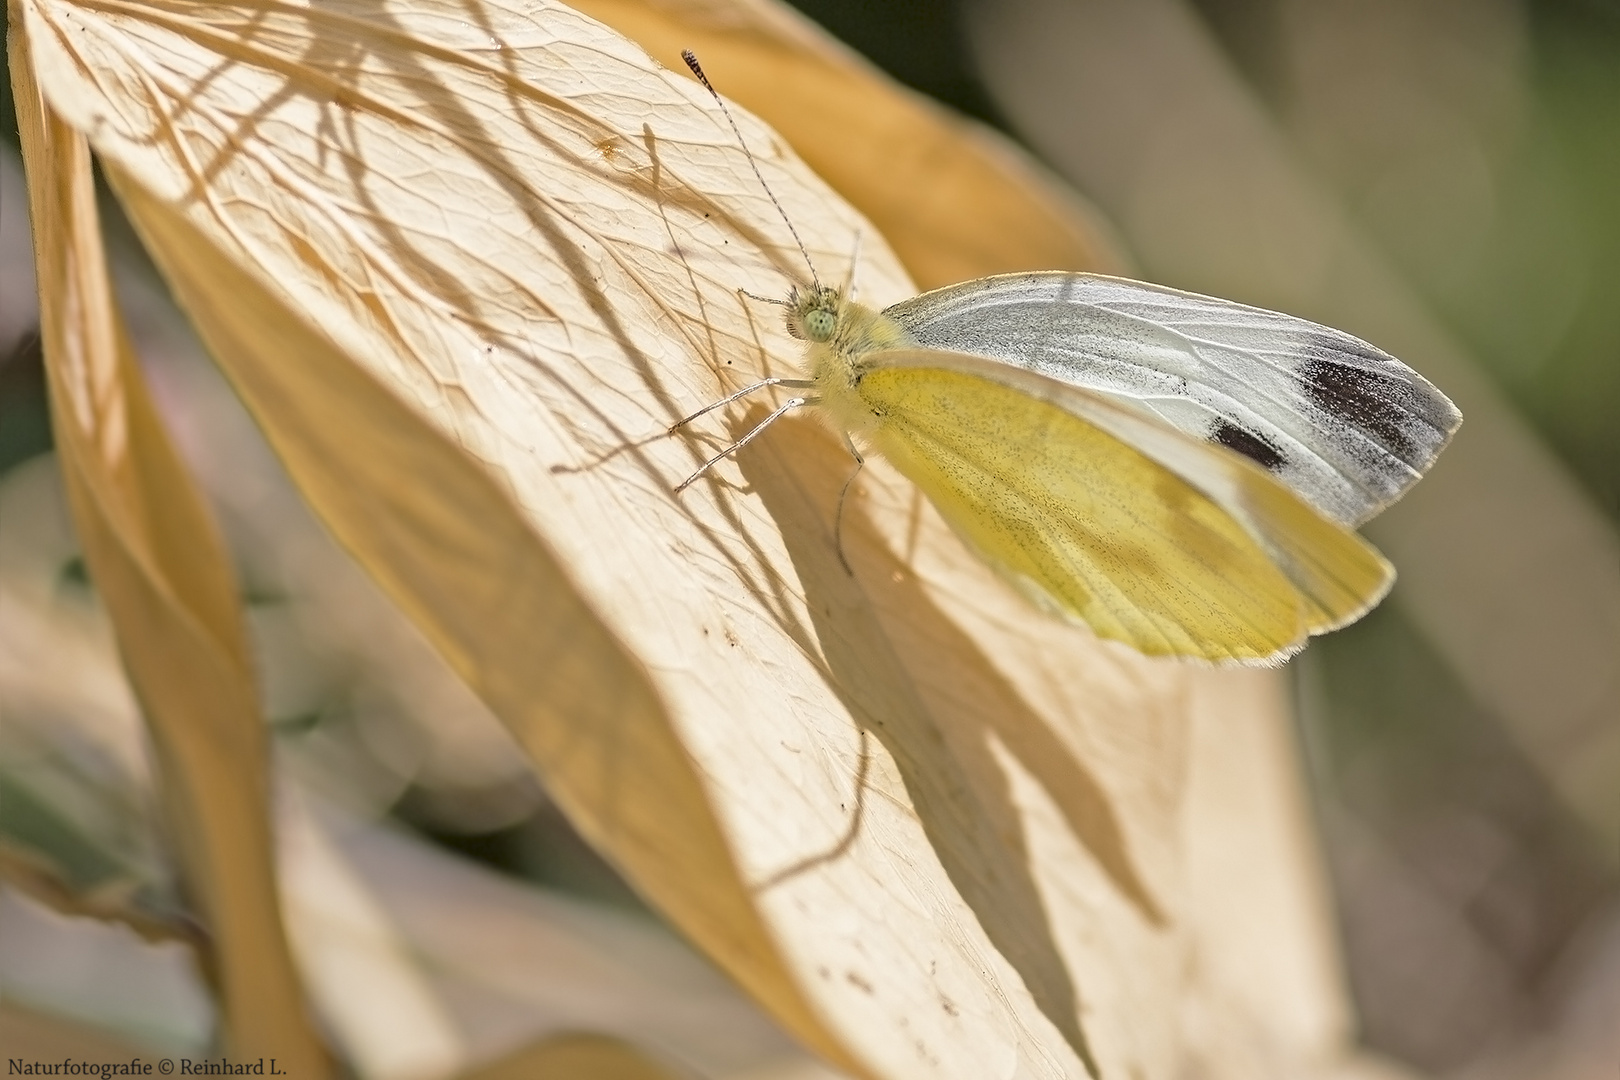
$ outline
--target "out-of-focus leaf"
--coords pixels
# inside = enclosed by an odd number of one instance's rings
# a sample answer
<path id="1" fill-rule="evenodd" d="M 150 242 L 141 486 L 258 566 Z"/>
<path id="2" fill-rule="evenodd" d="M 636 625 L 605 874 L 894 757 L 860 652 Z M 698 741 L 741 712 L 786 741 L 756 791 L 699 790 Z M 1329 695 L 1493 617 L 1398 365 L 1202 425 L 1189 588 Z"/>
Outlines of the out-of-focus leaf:
<path id="1" fill-rule="evenodd" d="M 51 103 L 89 135 L 155 259 L 313 506 L 518 737 L 573 820 L 671 918 L 808 1046 L 851 1073 L 888 1076 L 1167 1076 L 1182 1058 L 1177 1009 L 1188 960 L 1180 812 L 1187 740 L 1188 669 L 1143 659 L 1037 615 L 962 549 L 931 508 L 880 462 L 866 470 L 846 509 L 841 565 L 831 521 L 850 462 L 837 441 L 810 421 L 788 420 L 677 501 L 670 487 L 764 410 L 717 414 L 707 437 L 662 438 L 669 423 L 765 372 L 788 371 L 799 352 L 773 310 L 735 291 L 780 293 L 804 264 L 725 122 L 702 90 L 578 13 L 546 4 L 116 5 L 27 0 L 21 7 Z M 839 278 L 860 235 L 862 296 L 883 305 L 912 291 L 882 239 L 750 116 L 738 114 L 745 137 L 825 278 Z"/>
<path id="2" fill-rule="evenodd" d="M 138 707 L 119 659 L 112 629 L 91 592 L 68 582 L 80 556 L 55 454 L 43 454 L 0 475 L 0 879 L 57 911 L 121 920 L 149 941 L 174 936 L 200 947 L 205 945 L 193 914 L 182 909 L 155 834 L 150 775 Z M 19 165 L 18 192 L 24 192 Z"/>
<path id="3" fill-rule="evenodd" d="M 193 1057 L 220 1050 L 220 1019 L 216 1000 L 199 967 L 196 949 L 174 940 L 142 939 L 125 921 L 54 910 L 17 890 L 0 887 L 0 981 L 5 999 L 91 1025 L 107 1034 L 133 1038 L 165 1053 Z"/>
<path id="4" fill-rule="evenodd" d="M 456 1069 L 493 1062 L 551 1036 L 587 1031 L 632 1042 L 645 1051 L 704 1077 L 725 1077 L 806 1059 L 757 1005 L 664 926 L 637 911 L 616 908 L 499 874 L 389 825 L 363 821 L 316 799 L 283 798 L 282 836 L 290 932 L 299 951 L 328 944 L 345 955 L 323 961 L 310 993 L 318 1002 L 345 995 L 359 1004 L 322 1009 L 322 1016 L 356 1020 L 337 1036 L 346 1044 L 388 1038 L 395 1044 L 420 1041 L 404 1024 L 443 1029 L 442 1019 L 424 1017 L 416 1001 L 385 1009 L 376 1006 L 402 989 L 426 988 L 452 1023 L 458 1043 Z M 415 1072 L 424 1055 L 395 1054 L 394 1076 Z M 362 1070 L 381 1079 L 387 1070 Z"/>
<path id="5" fill-rule="evenodd" d="M 283 901 L 291 942 L 312 999 L 355 1072 L 369 1080 L 412 1080 L 453 1075 L 464 1063 L 463 1042 L 443 1002 L 433 993 L 413 951 L 386 916 L 378 900 L 311 817 L 298 790 L 290 782 L 279 790 L 277 824 Z"/>
<path id="6" fill-rule="evenodd" d="M 997 132 L 945 110 L 927 98 L 901 88 L 787 5 L 747 0 L 584 0 L 572 5 L 630 37 L 666 66 L 682 71 L 681 50 L 694 49 L 722 93 L 746 105 L 785 138 L 810 167 L 878 227 L 920 289 L 930 289 L 989 274 L 1034 269 L 1068 269 L 1118 273 L 1123 264 L 1093 224 L 1094 217 L 1078 197 Z"/>
<path id="7" fill-rule="evenodd" d="M 125 662 L 148 719 L 188 883 L 208 922 L 230 1049 L 240 1057 L 277 1056 L 301 1074 L 324 1075 L 326 1061 L 308 1021 L 282 935 L 273 884 L 267 819 L 266 746 L 228 562 L 213 525 L 152 408 L 113 302 L 99 233 L 87 142 L 48 107 L 35 82 L 33 40 L 21 27 L 22 11 L 10 9 L 10 62 L 30 193 L 44 345 L 55 438 L 74 517 L 91 572 L 113 618 Z"/>
<path id="8" fill-rule="evenodd" d="M 497 1062 L 464 1075 L 462 1080 L 597 1080 L 678 1080 L 677 1075 L 621 1041 L 597 1035 L 580 1034 L 558 1036 Z"/>
<path id="9" fill-rule="evenodd" d="M 30 1064 L 40 1061 L 59 1061 L 71 1057 L 82 1061 L 123 1061 L 152 1056 L 149 1050 L 139 1044 L 77 1021 L 29 1008 L 15 1001 L 0 999 L 0 1044 L 9 1059 L 20 1059 Z"/>
<path id="10" fill-rule="evenodd" d="M 51 858 L 51 853 L 0 841 L 0 879 L 24 894 L 60 913 L 121 922 L 148 941 L 179 940 L 201 950 L 206 944 L 196 927 L 178 919 L 155 916 L 133 901 L 140 883 L 127 877 L 103 878 L 88 890 L 81 887 L 81 881 Z"/>

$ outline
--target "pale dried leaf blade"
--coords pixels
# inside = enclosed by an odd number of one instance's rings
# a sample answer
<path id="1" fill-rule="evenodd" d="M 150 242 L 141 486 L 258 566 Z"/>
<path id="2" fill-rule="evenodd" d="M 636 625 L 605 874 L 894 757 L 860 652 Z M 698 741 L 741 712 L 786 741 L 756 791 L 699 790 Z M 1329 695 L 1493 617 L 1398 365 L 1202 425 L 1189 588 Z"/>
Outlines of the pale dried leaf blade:
<path id="1" fill-rule="evenodd" d="M 52 101 L 91 133 L 145 241 L 314 506 L 517 734 L 572 817 L 660 907 L 807 1043 L 851 1070 L 889 1076 L 1082 1075 L 1088 1050 L 1106 1073 L 1164 1073 L 1175 1057 L 1172 1002 L 1179 983 L 1175 807 L 1184 736 L 1179 675 L 1035 616 L 966 554 L 928 506 L 880 465 L 865 473 L 843 535 L 855 579 L 840 564 L 830 525 L 849 459 L 816 424 L 790 420 L 676 501 L 669 488 L 764 411 L 742 409 L 687 438 L 661 438 L 668 423 L 797 355 L 774 310 L 737 296 L 738 287 L 779 294 L 804 264 L 725 123 L 696 84 L 653 66 L 637 48 L 565 8 L 359 3 L 166 9 L 38 4 L 29 11 L 71 43 L 52 66 Z M 881 239 L 748 116 L 742 131 L 825 277 L 836 281 L 861 234 L 863 297 L 883 305 L 911 291 Z"/>
<path id="2" fill-rule="evenodd" d="M 584 606 L 502 489 L 466 456 L 219 252 L 220 237 L 200 237 L 186 220 L 109 164 L 108 172 L 150 249 L 312 503 L 425 629 L 468 680 L 506 717 L 553 780 L 556 793 L 603 848 L 631 864 L 639 881 L 681 924 L 701 927 L 703 943 L 804 1038 L 833 1057 L 841 1056 L 808 1018 L 752 914 L 685 754 L 671 733 L 645 676 Z M 183 173 L 162 177 L 172 187 Z"/>
<path id="3" fill-rule="evenodd" d="M 274 890 L 267 820 L 267 749 L 227 557 L 211 519 L 153 409 L 112 300 L 95 208 L 89 153 L 83 137 L 49 111 L 35 81 L 29 39 L 13 6 L 9 46 L 33 219 L 45 357 L 55 440 L 73 515 L 89 568 L 114 623 L 128 672 L 141 698 L 164 777 L 171 822 L 180 842 L 183 871 L 208 923 L 231 1051 L 242 1056 L 277 1055 L 313 1077 L 326 1074 L 327 1061 L 308 1021 L 281 930 Z"/>
<path id="4" fill-rule="evenodd" d="M 701 787 L 642 669 L 590 610 L 502 488 L 473 462 L 219 252 L 181 217 L 109 167 L 108 174 L 154 257 L 311 505 L 507 724 L 546 775 L 552 793 L 597 846 L 624 865 L 642 889 L 806 1041 L 834 1057 L 841 1055 L 811 1020 L 746 899 Z"/>

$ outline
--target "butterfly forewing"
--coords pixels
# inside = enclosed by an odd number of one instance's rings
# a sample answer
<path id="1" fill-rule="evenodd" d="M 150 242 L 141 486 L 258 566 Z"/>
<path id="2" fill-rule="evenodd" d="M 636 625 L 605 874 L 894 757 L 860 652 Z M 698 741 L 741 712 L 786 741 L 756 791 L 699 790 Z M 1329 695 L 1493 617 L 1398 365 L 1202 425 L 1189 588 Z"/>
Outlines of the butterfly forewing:
<path id="1" fill-rule="evenodd" d="M 1130 280 L 1059 272 L 993 276 L 925 293 L 885 310 L 920 346 L 990 357 L 1109 396 L 1201 440 L 1234 450 L 1269 470 L 1319 511 L 1346 525 L 1362 522 L 1396 499 L 1425 472 L 1461 421 L 1447 398 L 1409 367 L 1353 336 L 1291 316 Z"/>

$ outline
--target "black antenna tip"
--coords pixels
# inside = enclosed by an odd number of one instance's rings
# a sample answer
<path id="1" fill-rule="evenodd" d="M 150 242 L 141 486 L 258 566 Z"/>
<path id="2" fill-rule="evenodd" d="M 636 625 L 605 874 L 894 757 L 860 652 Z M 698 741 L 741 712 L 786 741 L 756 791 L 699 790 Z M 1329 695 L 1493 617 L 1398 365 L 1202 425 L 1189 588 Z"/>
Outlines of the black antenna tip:
<path id="1" fill-rule="evenodd" d="M 702 69 L 694 52 L 689 49 L 684 49 L 681 54 L 684 61 L 693 74 L 708 88 L 709 83 Z"/>

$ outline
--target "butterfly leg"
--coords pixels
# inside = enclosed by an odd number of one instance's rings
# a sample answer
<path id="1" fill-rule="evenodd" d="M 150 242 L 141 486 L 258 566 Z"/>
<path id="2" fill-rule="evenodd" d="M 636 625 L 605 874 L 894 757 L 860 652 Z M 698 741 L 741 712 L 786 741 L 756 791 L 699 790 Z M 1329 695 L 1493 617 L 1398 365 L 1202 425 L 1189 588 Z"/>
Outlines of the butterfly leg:
<path id="1" fill-rule="evenodd" d="M 807 389 L 814 384 L 809 380 L 772 377 L 751 384 L 685 417 L 671 425 L 668 431 L 672 433 L 706 414 L 766 387 L 778 385 L 794 389 Z"/>
<path id="2" fill-rule="evenodd" d="M 740 297 L 744 297 L 768 304 L 786 307 L 788 302 L 782 299 L 763 296 L 753 293 L 739 287 L 736 291 Z"/>
<path id="3" fill-rule="evenodd" d="M 819 398 L 811 397 L 796 397 L 790 399 L 770 414 L 746 434 L 716 455 L 703 463 L 694 473 L 675 487 L 674 493 L 678 494 L 690 485 L 721 460 L 734 455 L 760 434 L 770 425 L 792 410 L 807 405 L 819 404 Z M 771 380 L 767 382 L 787 383 L 791 384 L 794 380 Z"/>
<path id="4" fill-rule="evenodd" d="M 843 437 L 847 448 L 855 460 L 855 466 L 841 488 L 835 513 L 835 546 L 840 561 L 847 573 L 853 576 L 853 571 L 848 561 L 842 546 L 842 522 L 844 507 L 850 488 L 864 466 L 864 459 L 847 434 Z"/>

